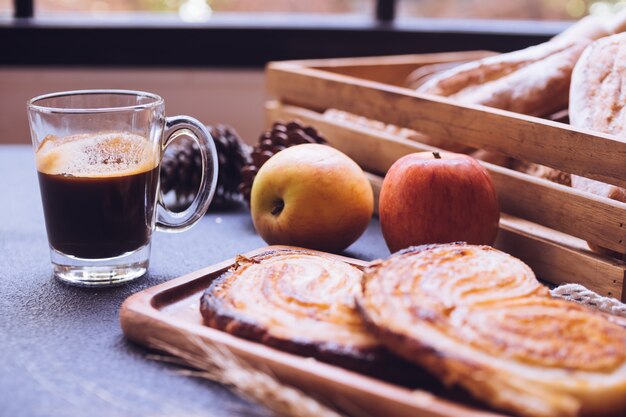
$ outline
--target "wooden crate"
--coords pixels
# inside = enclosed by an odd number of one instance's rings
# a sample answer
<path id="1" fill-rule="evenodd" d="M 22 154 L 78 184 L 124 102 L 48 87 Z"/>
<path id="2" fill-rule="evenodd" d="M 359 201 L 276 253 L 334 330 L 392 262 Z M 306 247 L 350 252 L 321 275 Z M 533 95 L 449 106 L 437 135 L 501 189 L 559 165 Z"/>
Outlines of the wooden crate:
<path id="1" fill-rule="evenodd" d="M 471 147 L 499 152 L 515 158 L 533 162 L 626 188 L 626 142 L 612 136 L 576 129 L 564 124 L 481 106 L 459 104 L 444 98 L 421 95 L 402 86 L 402 82 L 413 70 L 428 64 L 471 60 L 489 54 L 484 51 L 386 57 L 277 62 L 269 64 L 267 71 L 268 90 L 273 99 L 266 104 L 267 121 L 298 119 L 319 129 L 332 145 L 350 156 L 367 171 L 380 174 L 370 176 L 375 191 L 379 191 L 383 175 L 395 160 L 408 153 L 435 149 L 418 141 L 392 133 L 326 117 L 323 112 L 328 109 L 338 109 L 386 123 L 408 128 L 433 137 L 443 137 Z M 573 282 L 580 283 L 599 293 L 626 301 L 625 262 L 589 251 L 586 241 L 626 254 L 626 204 L 598 196 L 492 164 L 484 163 L 495 183 L 503 213 L 496 246 L 527 262 L 542 279 L 556 284 Z"/>

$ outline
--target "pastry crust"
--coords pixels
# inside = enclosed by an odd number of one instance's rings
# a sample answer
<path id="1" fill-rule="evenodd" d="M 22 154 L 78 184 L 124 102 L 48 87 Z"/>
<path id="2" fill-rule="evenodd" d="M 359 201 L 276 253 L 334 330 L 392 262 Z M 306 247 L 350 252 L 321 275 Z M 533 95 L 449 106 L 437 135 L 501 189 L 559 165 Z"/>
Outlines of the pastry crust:
<path id="1" fill-rule="evenodd" d="M 626 330 L 583 306 L 550 297 L 547 288 L 540 284 L 526 265 L 515 258 L 489 247 L 460 244 L 445 244 L 412 248 L 373 265 L 364 272 L 363 293 L 358 300 L 358 306 L 369 327 L 392 352 L 427 369 L 448 385 L 460 385 L 477 398 L 497 408 L 532 417 L 623 415 L 626 410 Z"/>
<path id="2" fill-rule="evenodd" d="M 251 259 L 241 258 L 236 266 L 215 280 L 201 297 L 201 312 L 207 325 L 247 339 L 258 341 L 282 350 L 362 371 L 374 371 L 375 365 L 387 359 L 380 344 L 366 329 L 360 316 L 355 309 L 355 296 L 360 290 L 362 272 L 355 267 L 334 258 L 303 250 L 277 250 L 263 253 Z"/>

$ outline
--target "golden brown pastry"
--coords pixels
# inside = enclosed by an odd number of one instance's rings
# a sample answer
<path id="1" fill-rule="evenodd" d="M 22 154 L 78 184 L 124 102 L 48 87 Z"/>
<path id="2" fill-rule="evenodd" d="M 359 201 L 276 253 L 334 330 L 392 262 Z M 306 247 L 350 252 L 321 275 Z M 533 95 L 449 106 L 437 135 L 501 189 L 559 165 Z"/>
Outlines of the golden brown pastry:
<path id="1" fill-rule="evenodd" d="M 324 256 L 304 250 L 281 250 L 267 252 L 250 259 L 242 258 L 238 261 L 236 267 L 215 280 L 201 298 L 201 311 L 206 324 L 235 335 L 260 342 L 290 352 L 319 359 L 351 368 L 364 369 L 384 356 L 379 342 L 366 331 L 361 318 L 355 309 L 355 295 L 360 291 L 362 272 L 353 266 L 329 256 Z"/>
<path id="2" fill-rule="evenodd" d="M 412 248 L 374 264 L 364 272 L 363 293 L 358 299 L 358 306 L 370 328 L 392 352 L 427 369 L 448 385 L 460 385 L 477 398 L 497 408 L 532 417 L 626 415 L 626 329 L 610 322 L 603 315 L 571 302 L 551 298 L 547 289 L 538 282 L 529 268 L 518 259 L 489 247 L 460 244 L 444 244 Z"/>

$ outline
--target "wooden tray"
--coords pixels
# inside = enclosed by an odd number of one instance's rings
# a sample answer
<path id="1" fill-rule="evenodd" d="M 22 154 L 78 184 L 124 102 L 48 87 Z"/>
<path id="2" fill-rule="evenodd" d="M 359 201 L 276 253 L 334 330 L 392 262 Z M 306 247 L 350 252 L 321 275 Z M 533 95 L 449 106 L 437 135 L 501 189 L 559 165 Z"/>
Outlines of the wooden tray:
<path id="1" fill-rule="evenodd" d="M 370 177 L 375 191 L 379 190 L 384 173 L 398 158 L 412 152 L 437 150 L 420 142 L 419 134 L 448 139 L 470 147 L 499 152 L 506 155 L 626 188 L 626 141 L 616 137 L 573 128 L 566 124 L 476 105 L 463 105 L 444 98 L 419 94 L 402 86 L 403 80 L 414 70 L 431 64 L 460 62 L 483 57 L 486 52 L 471 52 L 381 57 L 279 62 L 270 63 L 267 69 L 268 90 L 273 99 L 266 106 L 267 121 L 299 119 L 319 130 L 333 146 L 341 150 L 374 175 Z M 597 293 L 626 301 L 626 262 L 590 251 L 585 241 L 626 254 L 626 204 L 598 196 L 496 165 L 483 163 L 492 176 L 499 196 L 503 217 L 497 247 L 525 261 L 542 279 L 557 284 L 572 282 L 583 284 Z M 374 120 L 417 131 L 418 135 L 402 137 L 397 130 L 385 131 L 327 117 L 324 112 L 329 109 L 336 109 Z"/>
<path id="2" fill-rule="evenodd" d="M 446 416 L 469 417 L 495 417 L 504 415 L 475 406 L 456 402 L 462 397 L 446 394 L 447 398 L 433 394 L 427 388 L 414 390 L 306 358 L 286 353 L 258 343 L 242 339 L 203 325 L 199 307 L 200 296 L 213 280 L 234 264 L 234 258 L 140 292 L 129 297 L 121 306 L 121 326 L 126 337 L 135 342 L 150 347 L 158 347 L 156 342 L 192 352 L 199 349 L 191 337 L 195 337 L 215 345 L 226 348 L 246 363 L 268 369 L 280 380 L 326 399 L 352 415 L 412 417 L 441 417 Z M 359 267 L 365 266 L 367 262 L 335 255 L 330 255 Z M 270 249 L 288 248 L 283 246 L 270 246 L 250 252 L 244 256 L 251 256 Z"/>

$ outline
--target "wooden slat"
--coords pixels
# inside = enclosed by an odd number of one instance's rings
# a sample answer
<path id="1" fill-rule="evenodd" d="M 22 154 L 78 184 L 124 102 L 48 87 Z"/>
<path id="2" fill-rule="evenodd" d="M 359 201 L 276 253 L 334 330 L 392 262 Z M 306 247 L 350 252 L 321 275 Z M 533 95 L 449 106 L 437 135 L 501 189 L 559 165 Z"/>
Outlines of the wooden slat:
<path id="1" fill-rule="evenodd" d="M 493 165 L 488 168 L 498 192 L 502 210 L 509 214 L 517 216 L 568 234 L 593 242 L 601 246 L 620 252 L 625 252 L 626 246 L 626 229 L 623 225 L 626 221 L 626 204 L 525 174 Z"/>
<path id="2" fill-rule="evenodd" d="M 624 294 L 626 263 L 617 260 L 607 259 L 588 250 L 584 241 L 513 216 L 502 214 L 500 221 L 500 228 L 495 246 L 500 249 L 520 259 L 530 266 L 538 277 L 553 284 L 578 283 L 599 294 L 612 297 L 626 301 L 626 294 Z M 379 176 L 368 174 L 377 201 L 383 179 Z"/>
<path id="3" fill-rule="evenodd" d="M 412 54 L 366 57 L 353 57 L 322 59 L 316 59 L 285 61 L 291 65 L 299 67 L 320 68 L 328 69 L 332 70 L 340 68 L 356 67 L 381 68 L 404 66 L 417 66 L 448 62 L 463 61 L 480 58 L 494 54 L 494 52 L 486 51 L 462 51 L 460 52 L 450 52 L 423 54 Z"/>
<path id="4" fill-rule="evenodd" d="M 614 250 L 623 252 L 626 248 L 626 204 L 598 196 L 495 165 L 482 162 L 492 176 L 499 196 L 502 211 L 589 241 Z M 437 150 L 435 148 L 401 137 L 345 122 L 328 119 L 316 112 L 292 106 L 283 106 L 275 102 L 267 105 L 268 116 L 273 120 L 280 119 L 299 119 L 318 128 L 333 146 L 350 156 L 366 170 L 383 175 L 397 159 L 412 152 Z"/>
<path id="5" fill-rule="evenodd" d="M 388 416 L 399 417 L 507 417 L 504 415 L 469 402 L 455 391 L 442 391 L 440 387 L 427 382 L 413 389 L 391 383 L 309 358 L 289 353 L 203 325 L 203 319 L 198 306 L 199 297 L 213 281 L 234 264 L 236 260 L 232 259 L 134 294 L 125 301 L 120 310 L 120 323 L 125 336 L 137 343 L 161 350 L 174 350 L 173 354 L 206 355 L 208 347 L 234 355 L 242 365 L 267 372 L 282 382 L 299 388 L 355 417 L 384 417 Z M 280 246 L 268 246 L 243 255 L 250 257 L 262 252 L 284 248 Z M 364 261 L 342 257 L 337 258 L 359 267 L 367 265 Z"/>
<path id="6" fill-rule="evenodd" d="M 270 94 L 284 102 L 316 110 L 335 108 L 396 125 L 413 129 L 433 137 L 446 138 L 477 148 L 500 152 L 519 159 L 527 160 L 609 183 L 626 187 L 626 142 L 609 135 L 595 134 L 537 118 L 481 106 L 463 105 L 440 97 L 420 95 L 408 89 L 311 68 L 306 68 L 287 62 L 269 64 L 267 72 L 267 82 Z"/>
<path id="7" fill-rule="evenodd" d="M 560 233 L 520 219 L 504 215 L 501 219 L 499 235 L 495 246 L 521 259 L 531 267 L 538 277 L 555 284 L 578 283 L 599 294 L 616 298 L 625 302 L 624 286 L 626 266 L 623 262 L 598 255 L 586 248 L 586 243 L 565 235 L 559 238 Z"/>
<path id="8" fill-rule="evenodd" d="M 460 62 L 465 62 L 480 59 L 494 54 L 493 52 L 481 51 L 460 52 L 425 54 L 391 56 L 381 57 L 349 58 L 331 59 L 303 62 L 304 65 L 337 73 L 393 85 L 402 85 L 405 79 L 416 69 L 425 65 Z"/>

